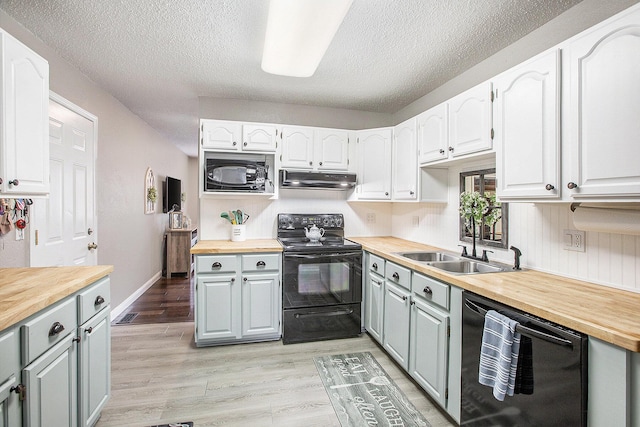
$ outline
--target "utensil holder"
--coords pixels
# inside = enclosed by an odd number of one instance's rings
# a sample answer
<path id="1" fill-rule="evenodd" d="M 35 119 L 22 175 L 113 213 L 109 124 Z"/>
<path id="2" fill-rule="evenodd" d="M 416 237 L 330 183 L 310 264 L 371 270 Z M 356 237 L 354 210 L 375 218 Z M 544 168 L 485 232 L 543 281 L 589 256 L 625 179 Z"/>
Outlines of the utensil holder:
<path id="1" fill-rule="evenodd" d="M 246 225 L 244 224 L 240 224 L 238 225 L 231 225 L 231 241 L 245 241 L 246 239 Z"/>

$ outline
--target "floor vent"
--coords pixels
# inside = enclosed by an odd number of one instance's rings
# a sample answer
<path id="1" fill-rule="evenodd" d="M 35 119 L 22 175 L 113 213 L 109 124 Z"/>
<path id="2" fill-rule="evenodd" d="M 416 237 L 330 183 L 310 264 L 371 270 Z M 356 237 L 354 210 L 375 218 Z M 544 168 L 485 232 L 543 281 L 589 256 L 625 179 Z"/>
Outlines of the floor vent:
<path id="1" fill-rule="evenodd" d="M 122 318 L 115 323 L 119 324 L 126 324 L 130 323 L 137 317 L 138 313 L 129 313 L 125 315 Z"/>

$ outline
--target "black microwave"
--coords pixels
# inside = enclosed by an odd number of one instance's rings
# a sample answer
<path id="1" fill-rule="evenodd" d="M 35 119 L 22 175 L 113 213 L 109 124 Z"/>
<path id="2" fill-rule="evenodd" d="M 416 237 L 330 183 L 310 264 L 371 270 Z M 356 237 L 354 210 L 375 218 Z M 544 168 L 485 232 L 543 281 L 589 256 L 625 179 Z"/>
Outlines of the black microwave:
<path id="1" fill-rule="evenodd" d="M 252 192 L 259 193 L 266 192 L 269 183 L 269 166 L 265 160 L 249 158 L 237 158 L 233 159 L 225 158 L 207 158 L 205 161 L 205 191 L 228 192 Z"/>

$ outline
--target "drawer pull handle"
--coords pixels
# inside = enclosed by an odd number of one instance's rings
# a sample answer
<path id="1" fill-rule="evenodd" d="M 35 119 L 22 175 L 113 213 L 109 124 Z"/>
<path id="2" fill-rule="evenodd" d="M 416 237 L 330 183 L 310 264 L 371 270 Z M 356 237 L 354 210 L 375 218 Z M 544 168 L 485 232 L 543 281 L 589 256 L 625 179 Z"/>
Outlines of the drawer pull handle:
<path id="1" fill-rule="evenodd" d="M 211 269 L 218 269 L 222 268 L 222 264 L 219 262 L 214 262 L 211 267 Z"/>
<path id="2" fill-rule="evenodd" d="M 95 301 L 94 304 L 95 305 L 100 305 L 104 303 L 105 301 L 105 299 L 101 296 L 97 296 Z"/>
<path id="3" fill-rule="evenodd" d="M 378 266 L 377 263 L 373 263 L 372 266 L 373 269 L 377 271 L 378 270 Z"/>
<path id="4" fill-rule="evenodd" d="M 432 289 L 428 286 L 426 286 L 423 290 L 424 293 L 428 295 L 432 295 Z"/>
<path id="5" fill-rule="evenodd" d="M 400 278 L 398 273 L 396 272 L 394 272 L 392 276 L 394 280 L 395 279 L 397 282 L 399 279 Z"/>
<path id="6" fill-rule="evenodd" d="M 22 384 L 17 384 L 19 385 L 10 388 L 10 392 L 14 392 L 19 395 L 19 400 L 23 402 L 26 398 L 26 386 Z"/>
<path id="7" fill-rule="evenodd" d="M 403 302 L 404 301 L 406 301 L 408 297 L 404 295 L 402 297 Z"/>
<path id="8" fill-rule="evenodd" d="M 256 267 L 266 267 L 266 263 L 263 261 L 259 261 L 256 263 Z"/>
<path id="9" fill-rule="evenodd" d="M 84 331 L 90 334 L 91 332 L 92 334 L 93 328 L 91 327 L 87 328 L 85 328 Z"/>
<path id="10" fill-rule="evenodd" d="M 80 336 L 76 336 L 76 337 L 72 339 L 72 342 L 76 342 L 77 343 L 81 342 L 81 340 Z"/>
<path id="11" fill-rule="evenodd" d="M 49 331 L 48 336 L 51 337 L 57 335 L 63 331 L 64 331 L 65 328 L 64 327 L 60 322 L 55 322 L 51 327 Z"/>

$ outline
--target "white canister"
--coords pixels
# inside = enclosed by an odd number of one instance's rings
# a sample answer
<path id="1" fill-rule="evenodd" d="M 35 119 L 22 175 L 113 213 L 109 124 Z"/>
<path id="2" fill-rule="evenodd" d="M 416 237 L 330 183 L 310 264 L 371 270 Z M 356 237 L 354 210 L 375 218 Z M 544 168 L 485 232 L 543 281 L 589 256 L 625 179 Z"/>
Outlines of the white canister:
<path id="1" fill-rule="evenodd" d="M 231 241 L 245 241 L 246 239 L 246 225 L 244 224 L 240 224 L 238 225 L 231 225 Z"/>

